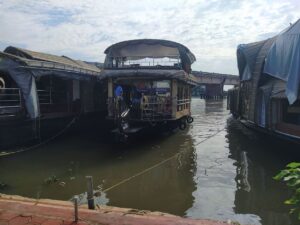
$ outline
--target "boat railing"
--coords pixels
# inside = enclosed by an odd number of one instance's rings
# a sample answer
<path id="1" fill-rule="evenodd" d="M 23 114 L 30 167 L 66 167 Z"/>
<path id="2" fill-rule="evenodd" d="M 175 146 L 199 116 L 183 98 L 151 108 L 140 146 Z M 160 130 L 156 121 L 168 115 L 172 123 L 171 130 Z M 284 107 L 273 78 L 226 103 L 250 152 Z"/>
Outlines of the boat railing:
<path id="1" fill-rule="evenodd" d="M 167 96 L 146 96 L 146 95 L 142 97 L 141 106 L 141 119 L 144 120 L 153 120 L 166 119 L 171 117 L 172 115 L 172 104 L 171 97 Z"/>
<path id="2" fill-rule="evenodd" d="M 178 99 L 177 102 L 177 111 L 181 111 L 187 109 L 191 108 L 190 107 L 191 100 L 188 98 L 186 99 Z"/>
<path id="3" fill-rule="evenodd" d="M 143 120 L 152 121 L 150 120 L 155 120 L 170 119 L 172 115 L 172 100 L 170 96 L 153 96 L 143 95 L 140 101 L 133 102 L 131 106 L 130 114 L 130 118 L 132 119 Z M 109 116 L 117 118 L 118 112 L 129 107 L 130 106 L 126 106 L 124 102 L 122 102 L 121 106 L 119 106 L 116 99 L 111 97 L 109 98 L 108 99 L 108 106 Z M 118 108 L 121 107 L 121 110 Z"/>
<path id="4" fill-rule="evenodd" d="M 67 102 L 67 97 L 66 92 L 62 91 L 55 91 L 51 88 L 48 90 L 37 90 L 38 95 L 39 99 L 39 104 L 42 105 L 50 105 L 57 104 L 61 102 Z"/>
<path id="5" fill-rule="evenodd" d="M 141 56 L 137 56 L 129 58 L 128 57 L 125 61 L 122 57 L 118 58 L 114 58 L 111 62 L 106 65 L 107 68 L 116 68 L 120 69 L 131 68 L 137 68 L 141 67 L 146 68 L 181 68 L 181 61 L 179 56 L 173 56 L 169 55 L 171 56 L 160 57 L 162 58 L 157 58 Z"/>
<path id="6" fill-rule="evenodd" d="M 13 114 L 18 112 L 21 111 L 22 107 L 22 97 L 21 90 L 18 88 L 0 88 L 0 114 Z"/>

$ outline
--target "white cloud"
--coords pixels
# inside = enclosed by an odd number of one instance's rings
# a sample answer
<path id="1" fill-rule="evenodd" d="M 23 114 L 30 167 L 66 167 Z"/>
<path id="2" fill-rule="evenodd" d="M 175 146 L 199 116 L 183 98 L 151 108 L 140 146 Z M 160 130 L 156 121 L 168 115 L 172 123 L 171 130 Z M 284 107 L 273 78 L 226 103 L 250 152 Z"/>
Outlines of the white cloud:
<path id="1" fill-rule="evenodd" d="M 119 0 L 94 1 L 90 0 L 48 0 L 32 1 L 12 0 L 8 1 L 0 0 L 0 46 L 9 45 L 16 45 L 39 51 L 43 51 L 55 54 L 95 61 L 104 61 L 104 49 L 115 42 L 131 39 L 144 38 L 158 38 L 167 39 L 179 42 L 190 48 L 197 58 L 194 68 L 199 70 L 227 73 L 237 73 L 235 55 L 237 44 L 257 41 L 269 37 L 279 32 L 297 19 L 300 5 L 297 0 L 284 1 L 278 0 L 255 0 L 251 1 L 241 0 L 216 0 L 208 1 L 202 0 L 198 1 L 170 0 L 165 1 L 151 0 L 140 1 L 136 0 L 123 1 Z"/>

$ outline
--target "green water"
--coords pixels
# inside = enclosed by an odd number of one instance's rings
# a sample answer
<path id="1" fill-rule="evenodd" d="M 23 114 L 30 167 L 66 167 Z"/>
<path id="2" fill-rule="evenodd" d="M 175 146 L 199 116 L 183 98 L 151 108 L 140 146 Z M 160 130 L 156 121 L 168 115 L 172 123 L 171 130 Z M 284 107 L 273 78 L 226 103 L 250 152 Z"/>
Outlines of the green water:
<path id="1" fill-rule="evenodd" d="M 69 134 L 33 151 L 6 157 L 0 158 L 0 181 L 9 185 L 0 192 L 38 198 L 46 198 L 68 200 L 74 195 L 83 194 L 86 189 L 85 175 L 93 176 L 95 189 L 104 190 L 166 159 L 171 159 L 164 163 L 140 175 L 133 178 L 96 198 L 96 203 L 124 207 L 160 211 L 193 218 L 207 218 L 227 221 L 228 219 L 246 224 L 283 225 L 296 224 L 288 213 L 288 208 L 282 203 L 289 195 L 288 191 L 283 184 L 274 181 L 272 177 L 289 162 L 300 159 L 296 153 L 297 147 L 275 142 L 260 136 L 245 128 L 231 118 L 226 108 L 226 101 L 207 101 L 200 99 L 192 99 L 192 113 L 195 121 L 187 130 L 175 132 L 171 134 L 152 135 L 134 140 L 127 144 L 114 144 L 112 140 L 97 133 Z M 54 176 L 60 181 L 45 185 L 45 179 Z M 287 148 L 296 150 L 287 152 Z M 84 197 L 80 202 L 85 202 Z"/>

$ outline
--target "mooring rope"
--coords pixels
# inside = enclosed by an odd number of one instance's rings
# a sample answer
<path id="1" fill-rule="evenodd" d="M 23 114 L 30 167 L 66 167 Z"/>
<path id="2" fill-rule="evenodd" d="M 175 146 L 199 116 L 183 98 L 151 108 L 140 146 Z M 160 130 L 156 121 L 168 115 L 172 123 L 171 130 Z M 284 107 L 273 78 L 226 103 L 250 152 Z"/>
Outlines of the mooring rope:
<path id="1" fill-rule="evenodd" d="M 184 149 L 182 150 L 168 158 L 161 161 L 152 166 L 145 169 L 115 184 L 110 187 L 107 188 L 103 190 L 100 190 L 104 193 L 106 193 L 111 190 L 133 179 L 150 171 L 155 168 L 156 168 L 165 163 L 169 161 L 183 153 L 187 149 Z M 201 141 L 194 145 L 197 146 L 208 140 L 213 137 L 225 130 L 225 126 L 223 129 L 219 130 L 215 133 L 213 134 Z"/>
<path id="2" fill-rule="evenodd" d="M 16 151 L 6 152 L 0 152 L 0 158 L 6 156 L 14 155 L 15 154 L 29 151 L 37 148 L 48 143 L 64 133 L 68 129 L 69 129 L 71 125 L 75 122 L 76 118 L 75 116 L 68 125 L 55 135 L 48 139 L 42 142 L 37 144 L 24 149 L 20 149 Z"/>

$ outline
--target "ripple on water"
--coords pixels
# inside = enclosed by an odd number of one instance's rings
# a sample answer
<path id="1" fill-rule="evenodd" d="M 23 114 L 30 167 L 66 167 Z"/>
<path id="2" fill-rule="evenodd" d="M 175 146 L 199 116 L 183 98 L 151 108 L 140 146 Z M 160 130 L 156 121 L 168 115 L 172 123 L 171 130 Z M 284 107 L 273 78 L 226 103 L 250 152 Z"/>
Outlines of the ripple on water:
<path id="1" fill-rule="evenodd" d="M 90 174 L 94 179 L 94 185 L 98 190 L 97 203 L 122 207 L 161 211 L 194 218 L 206 218 L 237 221 L 243 224 L 288 225 L 294 224 L 288 212 L 288 208 L 281 203 L 288 198 L 288 190 L 282 185 L 271 178 L 291 160 L 300 160 L 297 156 L 289 156 L 285 154 L 275 153 L 275 149 L 282 148 L 271 143 L 265 142 L 256 134 L 242 126 L 231 118 L 226 108 L 226 101 L 207 101 L 200 99 L 192 99 L 192 112 L 195 122 L 185 131 L 181 131 L 171 134 L 150 136 L 125 145 L 117 145 L 90 134 L 75 136 L 70 135 L 56 140 L 34 151 L 0 160 L 0 182 L 7 184 L 7 188 L 0 192 L 25 196 L 69 200 L 76 194 L 81 194 L 83 203 L 85 198 L 86 181 L 85 176 Z M 54 175 L 60 181 L 45 185 L 42 181 Z M 133 177 L 105 194 L 102 191 L 130 177 Z M 150 167 L 154 168 L 138 176 L 133 176 Z M 171 159 L 156 167 L 152 166 L 167 159 Z M 60 186 L 60 182 L 65 182 L 64 187 Z"/>

